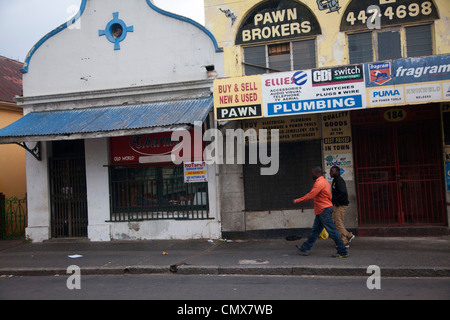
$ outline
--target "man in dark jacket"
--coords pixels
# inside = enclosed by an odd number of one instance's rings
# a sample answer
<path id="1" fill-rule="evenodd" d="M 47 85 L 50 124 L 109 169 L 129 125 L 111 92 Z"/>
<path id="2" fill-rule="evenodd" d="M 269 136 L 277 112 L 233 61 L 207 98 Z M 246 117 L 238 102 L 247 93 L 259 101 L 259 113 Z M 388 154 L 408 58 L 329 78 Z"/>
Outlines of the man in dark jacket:
<path id="1" fill-rule="evenodd" d="M 333 214 L 333 219 L 336 227 L 340 235 L 344 245 L 348 247 L 350 243 L 355 237 L 352 233 L 346 230 L 344 223 L 344 215 L 349 203 L 347 190 L 345 181 L 340 175 L 340 168 L 334 165 L 330 170 L 330 175 L 333 179 L 332 186 L 332 202 L 334 207 Z"/>

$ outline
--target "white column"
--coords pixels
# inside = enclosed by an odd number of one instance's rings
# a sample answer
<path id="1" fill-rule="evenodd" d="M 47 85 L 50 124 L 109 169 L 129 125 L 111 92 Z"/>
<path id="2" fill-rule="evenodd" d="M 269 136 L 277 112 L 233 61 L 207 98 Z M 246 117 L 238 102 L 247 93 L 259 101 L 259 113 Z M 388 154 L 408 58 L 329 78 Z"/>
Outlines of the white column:
<path id="1" fill-rule="evenodd" d="M 48 143 L 42 142 L 41 145 L 41 156 L 43 160 L 39 161 L 28 152 L 26 152 L 26 167 L 27 189 L 27 199 L 28 225 L 25 231 L 26 237 L 35 242 L 41 242 L 50 239 L 51 235 L 51 214 L 50 203 L 49 170 L 47 151 Z M 31 142 L 26 145 L 32 149 L 36 144 L 35 142 Z"/>
<path id="2" fill-rule="evenodd" d="M 92 241 L 111 241 L 111 228 L 110 223 L 104 222 L 110 220 L 109 186 L 108 168 L 104 166 L 109 163 L 108 158 L 108 138 L 90 139 L 85 140 L 86 173 L 87 187 L 88 222 L 88 238 Z"/>

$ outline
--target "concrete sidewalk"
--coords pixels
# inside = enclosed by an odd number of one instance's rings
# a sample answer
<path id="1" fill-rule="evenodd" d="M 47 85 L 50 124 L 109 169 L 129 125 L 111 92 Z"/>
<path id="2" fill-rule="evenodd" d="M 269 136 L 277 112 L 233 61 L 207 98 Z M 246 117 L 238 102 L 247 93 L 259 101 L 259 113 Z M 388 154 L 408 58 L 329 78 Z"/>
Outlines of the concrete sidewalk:
<path id="1" fill-rule="evenodd" d="M 86 240 L 53 240 L 36 244 L 25 244 L 18 241 L 0 241 L 0 276 L 66 275 L 69 265 L 79 265 L 82 274 L 88 275 L 117 274 L 149 274 L 154 273 L 276 275 L 368 276 L 367 269 L 370 265 L 380 266 L 382 276 L 393 277 L 450 277 L 450 237 L 416 238 L 375 238 L 356 237 L 349 250 L 350 257 L 343 259 L 331 258 L 335 251 L 333 240 L 318 240 L 311 251 L 311 255 L 306 257 L 299 255 L 295 245 L 301 244 L 304 240 L 290 242 L 282 239 L 248 240 L 235 240 L 231 242 L 216 240 L 123 241 L 101 242 L 90 242 Z"/>

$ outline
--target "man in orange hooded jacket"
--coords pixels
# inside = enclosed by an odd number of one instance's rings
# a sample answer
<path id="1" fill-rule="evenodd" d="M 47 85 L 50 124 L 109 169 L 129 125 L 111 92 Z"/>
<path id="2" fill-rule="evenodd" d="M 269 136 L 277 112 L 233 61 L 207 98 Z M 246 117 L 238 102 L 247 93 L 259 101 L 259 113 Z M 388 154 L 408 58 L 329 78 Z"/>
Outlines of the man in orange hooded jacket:
<path id="1" fill-rule="evenodd" d="M 311 191 L 303 197 L 293 200 L 294 204 L 312 200 L 314 200 L 314 207 L 315 219 L 312 228 L 312 230 L 307 240 L 303 243 L 301 247 L 297 246 L 300 251 L 300 254 L 306 256 L 310 254 L 310 250 L 319 236 L 324 227 L 327 232 L 334 241 L 336 245 L 337 253 L 332 257 L 340 258 L 344 258 L 348 257 L 348 253 L 336 228 L 332 218 L 333 206 L 332 202 L 331 187 L 329 183 L 325 179 L 322 174 L 322 170 L 320 167 L 316 167 L 311 170 L 311 175 L 315 182 Z"/>

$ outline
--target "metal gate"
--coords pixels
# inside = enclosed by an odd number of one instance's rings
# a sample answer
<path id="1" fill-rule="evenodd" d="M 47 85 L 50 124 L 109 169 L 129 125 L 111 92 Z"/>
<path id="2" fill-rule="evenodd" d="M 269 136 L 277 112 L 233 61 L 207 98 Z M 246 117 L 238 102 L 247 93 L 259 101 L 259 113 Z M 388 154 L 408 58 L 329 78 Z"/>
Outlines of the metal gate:
<path id="1" fill-rule="evenodd" d="M 86 237 L 88 224 L 87 205 L 86 177 L 85 162 L 84 157 L 82 158 L 56 159 L 50 159 L 51 202 L 51 212 L 52 238 L 77 237 Z"/>
<path id="2" fill-rule="evenodd" d="M 352 117 L 353 134 L 360 226 L 445 225 L 445 212 L 442 155 L 442 139 L 439 118 L 439 107 L 430 106 L 425 110 L 417 107 L 396 109 L 386 109 L 357 112 Z M 395 121 L 389 121 L 393 111 L 397 113 Z"/>
<path id="3" fill-rule="evenodd" d="M 0 193 L 0 240 L 9 239 L 23 238 L 25 235 L 25 229 L 27 226 L 27 199 L 19 199 L 15 197 L 7 199 L 4 194 Z"/>

